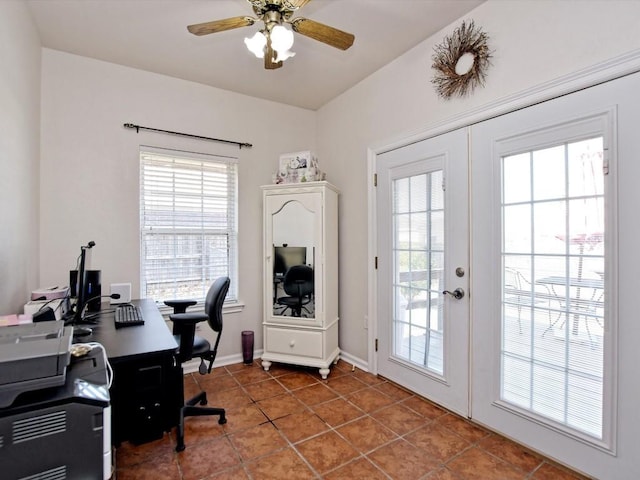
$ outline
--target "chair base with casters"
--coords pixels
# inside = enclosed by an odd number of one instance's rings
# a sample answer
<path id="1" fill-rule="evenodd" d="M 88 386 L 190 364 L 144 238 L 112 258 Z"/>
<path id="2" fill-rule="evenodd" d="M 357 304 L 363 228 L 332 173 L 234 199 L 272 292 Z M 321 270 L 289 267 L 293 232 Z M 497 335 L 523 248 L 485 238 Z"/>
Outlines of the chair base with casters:
<path id="1" fill-rule="evenodd" d="M 180 413 L 177 435 L 177 444 L 175 450 L 178 452 L 185 450 L 184 437 L 184 421 L 186 417 L 203 416 L 220 416 L 218 423 L 222 425 L 227 423 L 225 409 L 216 407 L 203 407 L 208 404 L 206 393 L 207 392 L 203 391 L 185 402 L 185 405 L 181 408 Z M 195 406 L 199 404 L 201 406 Z"/>
<path id="2" fill-rule="evenodd" d="M 181 364 L 194 358 L 201 358 L 199 373 L 203 375 L 211 372 L 212 366 L 215 359 L 222 331 L 222 306 L 228 290 L 230 281 L 228 277 L 219 277 L 213 284 L 209 290 L 205 302 L 204 313 L 187 313 L 186 309 L 196 303 L 192 300 L 173 300 L 165 301 L 165 304 L 174 308 L 174 314 L 168 316 L 173 323 L 173 332 L 179 344 L 175 359 Z M 219 424 L 225 424 L 227 420 L 224 408 L 212 407 L 204 407 L 207 403 L 207 393 L 203 391 L 187 401 L 180 409 L 178 426 L 176 452 L 185 450 L 184 437 L 185 418 L 196 416 L 219 416 Z M 204 338 L 195 335 L 196 325 L 206 320 L 217 335 L 213 348 L 209 341 Z"/>
<path id="3" fill-rule="evenodd" d="M 310 303 L 311 299 L 310 297 L 290 297 L 281 297 L 277 299 L 278 305 L 282 307 L 281 315 L 286 315 L 287 310 L 291 310 L 291 316 L 298 317 L 302 317 L 303 309 L 309 316 L 311 312 L 306 308 L 306 304 Z"/>

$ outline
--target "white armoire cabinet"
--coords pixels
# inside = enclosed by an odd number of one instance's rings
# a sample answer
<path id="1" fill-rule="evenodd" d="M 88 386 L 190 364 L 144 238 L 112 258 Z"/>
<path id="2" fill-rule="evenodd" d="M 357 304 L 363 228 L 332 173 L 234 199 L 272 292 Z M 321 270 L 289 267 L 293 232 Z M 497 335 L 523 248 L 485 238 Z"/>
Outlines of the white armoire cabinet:
<path id="1" fill-rule="evenodd" d="M 338 335 L 338 191 L 333 185 L 323 181 L 292 184 L 268 185 L 263 187 L 264 235 L 264 352 L 262 358 L 262 367 L 268 371 L 273 361 L 319 368 L 321 377 L 326 380 L 331 362 L 336 362 L 339 356 Z"/>

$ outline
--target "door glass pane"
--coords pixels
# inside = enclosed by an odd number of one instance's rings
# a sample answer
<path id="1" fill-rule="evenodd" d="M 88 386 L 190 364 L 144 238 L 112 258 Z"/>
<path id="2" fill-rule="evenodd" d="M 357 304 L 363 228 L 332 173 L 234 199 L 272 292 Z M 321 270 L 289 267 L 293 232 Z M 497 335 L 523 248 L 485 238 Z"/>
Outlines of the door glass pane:
<path id="1" fill-rule="evenodd" d="M 605 330 L 605 234 L 603 152 L 603 137 L 598 137 L 505 157 L 502 161 L 502 298 L 501 399 L 519 408 L 529 411 L 553 424 L 599 439 L 603 439 L 603 349 Z"/>
<path id="2" fill-rule="evenodd" d="M 393 195 L 392 215 L 393 219 L 394 284 L 393 355 L 400 359 L 442 375 L 444 370 L 443 359 L 443 305 L 440 293 L 444 254 L 444 207 L 442 185 L 442 170 L 394 180 L 392 185 Z"/>

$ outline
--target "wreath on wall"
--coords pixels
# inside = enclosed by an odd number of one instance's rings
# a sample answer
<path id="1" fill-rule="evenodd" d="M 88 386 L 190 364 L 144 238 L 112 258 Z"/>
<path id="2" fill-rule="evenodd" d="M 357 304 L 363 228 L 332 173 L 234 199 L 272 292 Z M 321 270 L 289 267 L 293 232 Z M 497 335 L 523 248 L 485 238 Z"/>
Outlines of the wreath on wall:
<path id="1" fill-rule="evenodd" d="M 468 24 L 464 22 L 449 36 L 445 37 L 442 42 L 434 47 L 433 62 L 432 67 L 435 71 L 435 77 L 431 80 L 440 96 L 446 99 L 456 96 L 463 97 L 469 94 L 478 86 L 484 86 L 487 71 L 492 56 L 488 46 L 488 35 L 472 21 Z"/>

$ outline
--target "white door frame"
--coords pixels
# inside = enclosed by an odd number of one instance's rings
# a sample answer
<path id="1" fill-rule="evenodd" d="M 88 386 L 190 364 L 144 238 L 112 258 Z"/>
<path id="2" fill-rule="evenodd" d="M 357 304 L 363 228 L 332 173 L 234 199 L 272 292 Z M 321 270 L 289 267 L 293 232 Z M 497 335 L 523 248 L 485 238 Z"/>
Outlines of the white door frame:
<path id="1" fill-rule="evenodd" d="M 377 283 L 374 259 L 377 253 L 376 235 L 377 229 L 375 208 L 377 201 L 373 179 L 377 169 L 377 155 L 460 128 L 523 108 L 539 102 L 548 100 L 630 74 L 640 72 L 640 49 L 573 73 L 492 102 L 482 107 L 474 109 L 406 134 L 395 137 L 369 147 L 367 151 L 368 219 L 368 305 L 365 326 L 368 330 L 367 338 L 368 352 L 368 371 L 376 375 L 378 370 L 374 346 L 378 330 L 376 292 Z M 473 251 L 470 252 L 470 261 L 473 261 Z M 469 359 L 472 361 L 473 351 Z"/>

